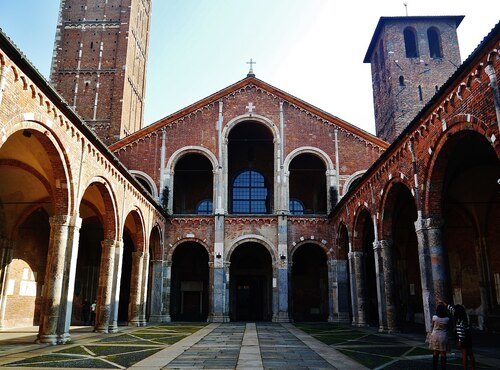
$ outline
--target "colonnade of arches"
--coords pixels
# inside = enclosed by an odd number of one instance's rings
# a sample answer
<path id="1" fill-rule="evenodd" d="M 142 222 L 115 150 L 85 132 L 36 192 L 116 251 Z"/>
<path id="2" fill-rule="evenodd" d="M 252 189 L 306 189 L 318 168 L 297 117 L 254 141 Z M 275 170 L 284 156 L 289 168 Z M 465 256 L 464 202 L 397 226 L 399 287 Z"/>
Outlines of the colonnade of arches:
<path id="1" fill-rule="evenodd" d="M 116 331 L 119 322 L 144 325 L 149 307 L 155 304 L 147 294 L 148 265 L 151 258 L 161 259 L 163 236 L 162 224 L 147 221 L 144 217 L 153 218 L 148 207 L 137 206 L 135 195 L 110 175 L 101 169 L 102 161 L 91 158 L 91 147 L 82 140 L 63 146 L 58 133 L 51 130 L 43 120 L 20 121 L 4 128 L 4 136 L 0 144 L 0 327 L 39 326 L 38 341 L 56 344 L 68 341 L 70 325 L 81 324 L 93 325 L 97 331 L 108 332 Z M 93 301 L 98 306 L 95 317 L 88 312 Z M 68 150 L 78 148 L 76 156 Z M 129 204 L 123 201 L 129 196 Z"/>
<path id="2" fill-rule="evenodd" d="M 498 249 L 500 212 L 500 161 L 491 143 L 476 131 L 457 129 L 440 142 L 429 168 L 427 178 L 422 180 L 427 186 L 416 188 L 402 177 L 397 177 L 385 183 L 381 203 L 374 205 L 366 203 L 358 208 L 352 218 L 341 222 L 337 232 L 337 244 L 344 258 L 349 260 L 353 323 L 357 325 L 374 325 L 385 331 L 398 330 L 411 323 L 422 323 L 430 331 L 430 320 L 438 299 L 463 304 L 466 308 L 474 326 L 482 329 L 497 330 L 500 320 L 500 287 L 498 276 L 500 269 L 500 254 Z"/>
<path id="3" fill-rule="evenodd" d="M 227 262 L 224 271 L 228 276 L 223 294 L 229 321 L 269 321 L 276 320 L 278 305 L 279 258 L 275 254 L 274 249 L 262 241 L 250 238 L 238 243 L 229 250 L 226 257 Z M 199 240 L 186 240 L 175 246 L 169 263 L 171 267 L 170 284 L 170 293 L 168 299 L 170 316 L 173 321 L 209 321 L 213 308 L 213 285 L 214 271 L 208 248 Z M 295 248 L 292 255 L 289 272 L 289 294 L 291 318 L 296 321 L 326 321 L 332 314 L 328 299 L 329 275 L 326 249 L 314 242 L 307 242 Z"/>

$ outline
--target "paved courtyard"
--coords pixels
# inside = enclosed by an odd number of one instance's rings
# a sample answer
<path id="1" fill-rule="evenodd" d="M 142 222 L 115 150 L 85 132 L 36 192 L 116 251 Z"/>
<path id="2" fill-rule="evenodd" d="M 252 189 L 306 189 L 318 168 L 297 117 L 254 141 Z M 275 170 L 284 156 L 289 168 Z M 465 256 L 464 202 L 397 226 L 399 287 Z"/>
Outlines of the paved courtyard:
<path id="1" fill-rule="evenodd" d="M 354 369 L 423 369 L 431 367 L 431 355 L 424 342 L 424 337 L 420 334 L 411 333 L 392 335 L 379 333 L 373 328 L 362 329 L 346 326 L 322 323 L 299 324 L 249 323 L 208 324 L 200 323 L 174 323 L 141 328 L 121 327 L 121 333 L 107 335 L 93 333 L 89 327 L 72 328 L 72 344 L 57 346 L 34 344 L 36 333 L 33 328 L 13 331 L 0 331 L 0 369 L 52 368 L 151 369 Z M 500 369 L 499 335 L 482 334 L 477 337 L 478 346 L 475 350 L 479 369 Z M 451 351 L 448 363 L 448 369 L 460 369 L 461 365 L 456 350 Z"/>

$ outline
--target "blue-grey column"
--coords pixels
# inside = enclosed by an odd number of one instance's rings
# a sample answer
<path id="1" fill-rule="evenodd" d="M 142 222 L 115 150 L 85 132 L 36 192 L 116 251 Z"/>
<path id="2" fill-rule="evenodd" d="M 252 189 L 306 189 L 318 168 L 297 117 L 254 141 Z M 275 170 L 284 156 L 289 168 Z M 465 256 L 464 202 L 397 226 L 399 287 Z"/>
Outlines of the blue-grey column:
<path id="1" fill-rule="evenodd" d="M 226 302 L 228 298 L 226 294 L 226 289 L 229 284 L 227 277 L 226 271 L 229 265 L 225 263 L 224 238 L 224 223 L 225 219 L 224 214 L 215 214 L 215 237 L 213 263 L 210 264 L 211 293 L 211 306 L 208 320 L 211 322 L 229 322 L 229 317 Z M 216 212 L 218 212 L 223 210 L 217 210 Z"/>
<path id="2" fill-rule="evenodd" d="M 348 255 L 349 270 L 350 288 L 351 301 L 352 319 L 352 326 L 357 325 L 358 319 L 358 313 L 357 290 L 356 288 L 357 282 L 355 271 L 354 262 L 354 256 L 353 252 L 349 252 Z"/>
<path id="3" fill-rule="evenodd" d="M 279 259 L 277 262 L 274 270 L 276 274 L 275 278 L 277 283 L 277 294 L 273 296 L 273 322 L 290 322 L 289 313 L 289 283 L 288 285 L 289 273 L 288 249 L 287 247 L 288 223 L 286 215 L 284 214 L 278 217 L 278 251 Z M 273 286 L 273 293 L 275 289 Z"/>
<path id="4" fill-rule="evenodd" d="M 149 292 L 150 308 L 149 322 L 155 323 L 160 322 L 165 322 L 165 318 L 162 312 L 162 299 L 164 291 L 163 261 L 159 260 L 152 260 L 150 264 L 151 268 L 150 275 L 151 273 L 151 291 Z"/>
<path id="5" fill-rule="evenodd" d="M 345 323 L 349 322 L 350 315 L 349 314 L 349 287 L 348 264 L 346 260 L 329 260 L 328 263 L 329 298 L 329 314 L 328 321 L 331 322 Z"/>
<path id="6" fill-rule="evenodd" d="M 354 279 L 354 290 L 355 300 L 353 300 L 353 312 L 356 306 L 355 322 L 354 319 L 352 324 L 360 327 L 364 326 L 368 326 L 368 306 L 366 294 L 366 278 L 364 266 L 364 253 L 360 251 L 349 252 L 349 258 L 352 264 L 351 283 Z"/>
<path id="7" fill-rule="evenodd" d="M 63 284 L 62 290 L 61 309 L 61 318 L 58 325 L 58 343 L 63 344 L 71 340 L 69 332 L 72 316 L 72 309 L 77 262 L 78 255 L 80 231 L 82 222 L 82 219 L 76 215 L 73 215 L 69 220 L 67 244 L 66 248 Z"/>
<path id="8" fill-rule="evenodd" d="M 123 241 L 115 241 L 114 271 L 113 275 L 112 284 L 112 298 L 110 314 L 110 321 L 109 325 L 108 332 L 113 333 L 118 332 L 118 312 L 120 292 L 121 275 L 122 271 L 123 253 Z"/>
<path id="9" fill-rule="evenodd" d="M 51 228 L 48 248 L 47 261 L 44 284 L 41 318 L 37 340 L 40 343 L 58 344 L 58 335 L 57 331 L 61 313 L 60 309 L 61 305 L 63 289 L 65 262 L 65 256 L 68 238 L 68 233 L 70 217 L 66 215 L 56 215 L 49 218 Z"/>
<path id="10" fill-rule="evenodd" d="M 381 245 L 380 241 L 374 241 L 373 246 L 375 269 L 376 282 L 377 292 L 377 300 L 379 327 L 379 332 L 387 332 L 387 322 L 385 300 L 385 278 L 383 266 L 383 261 Z"/>
<path id="11" fill-rule="evenodd" d="M 423 303 L 425 323 L 427 332 L 431 332 L 431 318 L 436 306 L 436 299 L 440 298 L 449 302 L 451 301 L 447 257 L 442 243 L 441 228 L 442 223 L 440 219 L 434 218 L 423 218 L 419 217 L 415 222 L 415 227 L 418 243 L 420 272 L 422 289 Z"/>
<path id="12" fill-rule="evenodd" d="M 397 319 L 396 292 L 394 278 L 394 269 L 393 246 L 392 240 L 380 240 L 379 243 L 381 251 L 383 266 L 385 302 L 386 328 L 384 328 L 388 333 L 399 331 Z"/>
<path id="13" fill-rule="evenodd" d="M 170 310 L 171 294 L 171 270 L 172 262 L 164 261 L 162 265 L 163 271 L 163 281 L 162 304 L 162 313 L 163 317 L 162 322 L 171 322 Z"/>

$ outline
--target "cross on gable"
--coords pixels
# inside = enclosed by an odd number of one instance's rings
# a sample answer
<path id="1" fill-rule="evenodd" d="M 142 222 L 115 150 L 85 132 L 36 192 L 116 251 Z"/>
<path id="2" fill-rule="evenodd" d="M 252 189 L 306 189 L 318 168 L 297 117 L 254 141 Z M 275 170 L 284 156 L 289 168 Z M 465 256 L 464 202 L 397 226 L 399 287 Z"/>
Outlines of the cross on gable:
<path id="1" fill-rule="evenodd" d="M 248 113 L 252 113 L 254 108 L 256 107 L 253 104 L 253 102 L 249 102 L 249 103 L 245 108 L 247 109 Z"/>
<path id="2" fill-rule="evenodd" d="M 253 64 L 256 64 L 256 61 L 255 63 L 251 57 L 249 62 L 247 62 L 245 63 L 250 65 L 250 67 L 249 71 L 247 75 L 249 77 L 254 77 L 255 75 L 253 71 Z"/>

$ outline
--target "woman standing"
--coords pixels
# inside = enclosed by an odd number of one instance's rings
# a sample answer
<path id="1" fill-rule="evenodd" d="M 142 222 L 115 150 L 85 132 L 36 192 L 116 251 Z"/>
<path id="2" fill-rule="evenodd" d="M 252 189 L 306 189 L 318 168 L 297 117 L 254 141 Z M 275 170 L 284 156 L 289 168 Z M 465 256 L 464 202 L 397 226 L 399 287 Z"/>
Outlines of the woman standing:
<path id="1" fill-rule="evenodd" d="M 447 307 L 443 304 L 438 304 L 436 310 L 436 314 L 432 318 L 432 329 L 431 333 L 429 346 L 433 353 L 433 369 L 437 370 L 438 358 L 441 357 L 441 370 L 446 369 L 446 354 L 448 347 L 448 330 L 449 318 L 447 314 Z"/>

